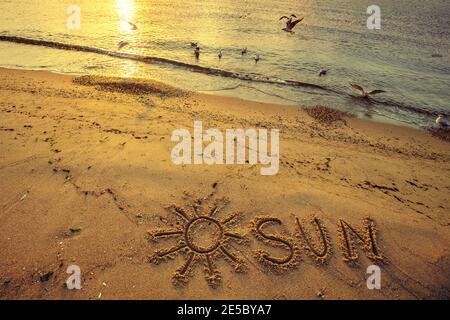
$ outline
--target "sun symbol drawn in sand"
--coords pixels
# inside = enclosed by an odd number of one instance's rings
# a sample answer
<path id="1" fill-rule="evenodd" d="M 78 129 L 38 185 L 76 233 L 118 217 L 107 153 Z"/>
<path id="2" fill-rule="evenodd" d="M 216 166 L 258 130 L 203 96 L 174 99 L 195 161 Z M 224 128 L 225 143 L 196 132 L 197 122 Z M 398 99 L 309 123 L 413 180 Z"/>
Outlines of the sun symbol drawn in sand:
<path id="1" fill-rule="evenodd" d="M 176 216 L 179 223 L 176 228 L 168 229 L 157 229 L 148 231 L 150 239 L 155 241 L 165 238 L 174 237 L 178 240 L 176 245 L 169 248 L 156 250 L 150 258 L 150 263 L 157 264 L 172 259 L 178 254 L 184 254 L 185 258 L 184 264 L 177 269 L 173 275 L 173 284 L 178 286 L 186 284 L 194 268 L 197 263 L 203 263 L 206 280 L 211 287 L 215 288 L 219 286 L 222 278 L 220 273 L 215 264 L 215 259 L 223 258 L 233 267 L 235 272 L 245 272 L 247 267 L 243 260 L 236 256 L 231 249 L 233 242 L 237 244 L 247 244 L 247 239 L 244 235 L 232 230 L 238 221 L 240 215 L 236 213 L 228 215 L 222 218 L 217 217 L 220 212 L 227 203 L 227 201 L 222 199 L 206 209 L 203 209 L 199 200 L 184 208 L 173 205 L 167 208 L 169 212 Z"/>

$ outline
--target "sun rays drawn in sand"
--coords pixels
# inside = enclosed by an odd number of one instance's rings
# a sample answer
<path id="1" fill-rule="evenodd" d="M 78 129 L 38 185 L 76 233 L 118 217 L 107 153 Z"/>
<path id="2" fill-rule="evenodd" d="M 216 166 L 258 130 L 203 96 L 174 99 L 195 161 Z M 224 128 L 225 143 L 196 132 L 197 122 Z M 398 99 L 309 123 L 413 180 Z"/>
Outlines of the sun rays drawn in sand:
<path id="1" fill-rule="evenodd" d="M 224 208 L 228 205 L 228 200 L 224 198 L 213 200 L 215 190 L 209 196 L 197 199 L 186 193 L 184 198 L 188 204 L 183 206 L 172 205 L 166 208 L 170 213 L 171 219 L 159 217 L 168 226 L 163 228 L 156 228 L 148 231 L 148 235 L 151 241 L 168 240 L 172 239 L 172 244 L 154 251 L 150 258 L 150 263 L 157 264 L 174 259 L 179 255 L 184 256 L 184 262 L 173 272 L 172 283 L 176 286 L 186 285 L 197 266 L 203 267 L 207 284 L 213 288 L 219 287 L 222 279 L 221 273 L 216 265 L 217 259 L 223 259 L 234 268 L 235 273 L 244 272 L 249 270 L 243 259 L 243 253 L 234 244 L 250 246 L 250 242 L 242 228 L 236 230 L 241 221 L 242 215 L 238 213 L 225 212 Z M 252 219 L 245 230 L 249 230 L 256 240 L 266 247 L 251 249 L 257 262 L 266 268 L 269 273 L 284 274 L 298 268 L 302 260 L 301 256 L 302 251 L 319 266 L 327 265 L 333 254 L 332 242 L 328 229 L 318 216 L 312 214 L 309 219 L 304 219 L 294 216 L 295 232 L 291 234 L 284 223 L 278 218 L 271 216 L 258 216 Z M 361 226 L 356 227 L 342 219 L 338 219 L 338 247 L 342 253 L 343 261 L 352 266 L 358 266 L 358 248 L 371 260 L 380 263 L 384 261 L 377 239 L 377 230 L 374 220 L 365 217 Z"/>
<path id="2" fill-rule="evenodd" d="M 226 261 L 233 267 L 235 272 L 245 272 L 247 267 L 243 260 L 234 254 L 230 249 L 231 242 L 239 244 L 248 244 L 246 236 L 234 230 L 233 229 L 239 220 L 240 215 L 237 213 L 229 214 L 222 218 L 219 218 L 220 211 L 226 206 L 228 200 L 223 199 L 216 201 L 209 209 L 202 209 L 198 202 L 186 207 L 181 207 L 173 205 L 168 208 L 169 212 L 177 217 L 181 222 L 177 228 L 169 229 L 157 229 L 148 231 L 149 238 L 155 241 L 171 237 L 175 237 L 178 241 L 175 246 L 168 248 L 156 250 L 150 258 L 150 262 L 154 264 L 158 264 L 174 258 L 179 254 L 184 254 L 185 258 L 185 263 L 174 272 L 172 279 L 174 285 L 179 286 L 187 284 L 197 263 L 203 264 L 205 273 L 206 280 L 211 287 L 216 288 L 219 286 L 222 278 L 221 274 L 215 264 L 215 260 L 222 258 Z"/>

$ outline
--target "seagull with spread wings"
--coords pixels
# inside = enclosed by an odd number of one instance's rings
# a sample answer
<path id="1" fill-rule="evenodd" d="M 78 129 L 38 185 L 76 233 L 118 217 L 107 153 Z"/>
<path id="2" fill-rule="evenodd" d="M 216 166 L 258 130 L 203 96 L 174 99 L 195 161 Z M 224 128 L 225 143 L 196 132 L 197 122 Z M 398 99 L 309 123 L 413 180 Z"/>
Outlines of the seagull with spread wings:
<path id="1" fill-rule="evenodd" d="M 278 20 L 286 19 L 286 27 L 282 29 L 284 31 L 292 34 L 294 33 L 293 28 L 300 22 L 305 18 L 303 16 L 302 18 L 295 20 L 293 20 L 293 18 L 297 18 L 293 13 L 290 17 L 284 16 L 283 16 Z"/>
<path id="2" fill-rule="evenodd" d="M 381 94 L 379 93 L 384 93 L 387 91 L 381 90 L 373 90 L 369 92 L 367 92 L 359 85 L 355 83 L 350 83 L 350 84 L 354 90 L 358 93 L 361 98 L 369 99 L 372 95 Z"/>
<path id="3" fill-rule="evenodd" d="M 133 30 L 138 30 L 138 28 L 136 24 L 132 22 L 129 21 L 128 23 L 130 26 L 132 31 Z"/>
<path id="4" fill-rule="evenodd" d="M 286 16 L 282 16 L 279 20 L 286 19 L 289 21 L 292 21 L 293 18 L 297 18 L 298 17 L 294 14 L 290 14 L 292 15 L 290 17 Z"/>

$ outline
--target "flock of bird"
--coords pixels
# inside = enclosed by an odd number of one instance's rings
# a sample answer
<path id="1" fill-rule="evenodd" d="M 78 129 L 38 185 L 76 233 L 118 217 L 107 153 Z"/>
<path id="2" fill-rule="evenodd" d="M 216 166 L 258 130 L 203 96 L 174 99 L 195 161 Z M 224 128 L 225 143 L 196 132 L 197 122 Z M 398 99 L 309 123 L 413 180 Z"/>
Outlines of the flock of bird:
<path id="1" fill-rule="evenodd" d="M 350 82 L 350 85 L 355 92 L 357 93 L 359 98 L 369 99 L 373 96 L 381 93 L 385 93 L 386 91 L 378 89 L 370 91 L 366 91 L 363 87 L 355 83 Z M 284 19 L 286 20 L 286 26 L 281 30 L 290 34 L 294 34 L 293 30 L 297 24 L 303 21 L 304 17 L 297 19 L 297 17 L 294 13 L 289 16 L 283 16 L 278 20 L 280 21 Z M 438 126 L 444 128 L 450 128 L 450 122 L 441 114 L 439 114 L 435 121 Z M 198 61 L 200 56 L 201 50 L 197 42 L 191 42 L 191 47 L 194 48 L 194 55 Z M 330 69 L 321 68 L 318 73 L 318 77 L 326 76 L 330 70 Z M 118 51 L 129 45 L 129 41 L 120 41 L 118 44 Z M 131 30 L 138 30 L 138 26 L 132 22 L 128 22 Z M 257 64 L 261 60 L 261 56 L 257 53 L 254 58 L 255 64 Z M 247 46 L 241 50 L 241 56 L 247 55 L 248 51 Z M 222 50 L 219 50 L 217 57 L 220 61 L 223 57 Z"/>
<path id="2" fill-rule="evenodd" d="M 199 47 L 197 42 L 191 42 L 191 47 L 194 48 L 194 54 L 197 60 L 198 58 L 199 60 L 201 48 Z M 247 55 L 248 51 L 248 49 L 247 48 L 243 48 L 241 51 L 241 54 L 242 56 Z M 259 62 L 261 58 L 259 54 L 256 54 L 254 58 L 255 63 L 257 63 Z M 223 56 L 222 50 L 219 50 L 218 55 L 217 55 L 219 60 L 221 60 Z"/>
<path id="3" fill-rule="evenodd" d="M 301 22 L 305 18 L 296 19 L 297 17 L 294 13 L 289 16 L 283 16 L 278 20 L 286 19 L 286 26 L 282 30 L 291 34 L 295 34 L 293 30 L 296 25 Z M 199 47 L 197 42 L 191 42 L 191 47 L 195 48 L 194 49 L 194 54 L 197 60 L 200 58 L 201 48 Z M 117 47 L 119 51 L 130 44 L 128 41 L 123 40 L 119 42 Z M 133 22 L 127 22 L 129 25 L 131 30 L 138 30 L 137 24 Z M 261 56 L 257 53 L 254 58 L 255 63 L 257 63 L 261 60 Z M 248 51 L 246 47 L 241 50 L 241 56 L 247 55 Z M 321 69 L 319 75 L 322 76 L 327 74 L 328 70 L 324 69 Z M 218 59 L 221 60 L 223 56 L 222 50 L 220 50 L 218 54 Z"/>
<path id="4" fill-rule="evenodd" d="M 295 14 L 291 14 L 291 16 L 283 16 L 279 19 L 280 21 L 284 19 L 286 19 L 286 26 L 282 30 L 291 34 L 295 34 L 293 30 L 296 25 L 304 19 L 305 18 L 296 19 L 297 18 Z M 194 50 L 194 54 L 197 60 L 198 58 L 199 60 L 201 49 L 196 42 L 191 42 L 191 47 L 195 48 Z M 261 56 L 257 53 L 254 58 L 255 63 L 257 63 L 261 60 Z M 247 54 L 248 52 L 247 48 L 243 48 L 241 51 L 241 55 L 243 56 Z M 320 75 L 320 76 L 325 75 L 327 75 L 326 74 L 328 70 L 322 69 L 321 68 Z M 221 60 L 223 56 L 222 50 L 219 50 L 218 57 L 219 60 Z M 295 17 L 296 20 L 294 20 Z"/>

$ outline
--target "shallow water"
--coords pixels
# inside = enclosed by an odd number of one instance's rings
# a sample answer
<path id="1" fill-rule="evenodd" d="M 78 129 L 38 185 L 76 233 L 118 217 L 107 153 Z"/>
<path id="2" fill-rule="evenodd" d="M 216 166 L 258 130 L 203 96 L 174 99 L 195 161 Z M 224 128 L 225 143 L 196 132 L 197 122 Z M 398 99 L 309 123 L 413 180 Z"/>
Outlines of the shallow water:
<path id="1" fill-rule="evenodd" d="M 155 0 L 134 0 L 70 1 L 81 8 L 81 30 L 70 30 L 66 27 L 68 2 L 56 0 L 34 0 L 0 1 L 0 34 L 81 46 L 92 49 L 99 53 L 70 51 L 44 47 L 41 43 L 27 45 L 0 41 L 0 66 L 48 70 L 66 73 L 93 74 L 151 78 L 187 89 L 241 97 L 254 100 L 306 105 L 324 104 L 376 120 L 396 122 L 414 126 L 431 125 L 437 112 L 450 113 L 450 2 L 443 0 L 420 1 L 412 0 L 377 0 L 382 11 L 381 30 L 369 30 L 366 26 L 366 9 L 373 1 L 357 0 L 342 1 L 322 0 L 286 0 L 281 7 L 279 1 L 270 0 L 250 1 L 224 0 L 183 1 Z M 358 82 L 368 89 L 385 89 L 387 93 L 376 96 L 372 104 L 353 98 L 349 81 Z M 281 31 L 284 26 L 279 16 L 294 13 L 305 18 L 296 28 L 296 33 L 291 35 Z M 108 55 L 103 51 L 117 53 L 117 42 L 127 40 L 131 44 L 122 50 L 127 56 Z M 195 59 L 190 41 L 198 42 L 202 50 L 199 61 Z M 326 77 L 317 77 L 320 67 L 332 68 Z M 132 30 L 127 21 L 137 22 L 139 30 Z M 248 47 L 249 54 L 242 57 L 240 52 L 243 47 Z M 253 59 L 259 53 L 263 59 L 256 65 Z M 224 57 L 219 61 L 217 54 L 221 49 Z M 150 60 L 145 57 L 157 57 L 165 60 Z"/>

